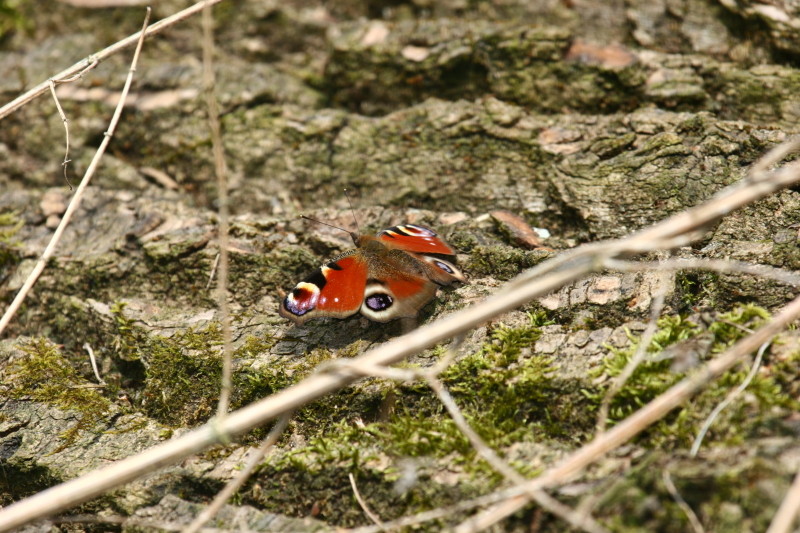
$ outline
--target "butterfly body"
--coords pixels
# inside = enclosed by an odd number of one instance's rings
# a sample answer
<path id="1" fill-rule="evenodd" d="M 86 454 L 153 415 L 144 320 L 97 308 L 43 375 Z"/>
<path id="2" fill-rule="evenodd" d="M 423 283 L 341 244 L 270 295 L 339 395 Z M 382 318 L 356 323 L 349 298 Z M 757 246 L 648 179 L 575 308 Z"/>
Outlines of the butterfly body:
<path id="1" fill-rule="evenodd" d="M 435 295 L 438 287 L 467 280 L 455 265 L 455 251 L 432 230 L 422 226 L 407 224 L 385 229 L 375 236 L 351 234 L 357 249 L 345 253 L 324 265 L 305 280 L 297 284 L 281 303 L 279 313 L 297 324 L 302 324 L 311 318 L 322 317 L 344 318 L 359 312 L 371 320 L 384 322 L 399 318 L 414 317 Z"/>

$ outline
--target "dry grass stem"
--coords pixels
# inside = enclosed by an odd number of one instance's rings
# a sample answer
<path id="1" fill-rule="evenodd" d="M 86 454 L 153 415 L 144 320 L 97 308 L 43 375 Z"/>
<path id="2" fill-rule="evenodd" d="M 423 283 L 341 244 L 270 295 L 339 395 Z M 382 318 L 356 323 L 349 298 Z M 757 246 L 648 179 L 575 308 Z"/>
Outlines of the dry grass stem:
<path id="1" fill-rule="evenodd" d="M 56 106 L 65 128 L 65 153 L 62 165 L 64 174 L 64 178 L 70 190 L 74 189 L 68 178 L 67 166 L 70 161 L 69 156 L 70 142 L 68 120 L 61 106 L 55 90 L 55 82 L 51 79 L 48 84 Z"/>
<path id="2" fill-rule="evenodd" d="M 0 335 L 4 331 L 44 269 L 48 261 L 52 257 L 65 229 L 69 223 L 73 215 L 80 205 L 84 193 L 100 162 L 113 135 L 120 118 L 125 101 L 131 85 L 142 46 L 146 29 L 150 19 L 151 9 L 147 8 L 143 29 L 139 34 L 141 37 L 137 44 L 134 55 L 120 98 L 103 139 L 84 175 L 46 248 L 14 299 L 0 319 Z"/>
<path id="3" fill-rule="evenodd" d="M 125 526 L 135 529 L 139 528 L 166 531 L 170 531 L 183 532 L 186 526 L 182 523 L 153 520 L 148 520 L 125 516 L 72 515 L 70 516 L 56 517 L 45 522 L 56 524 L 105 524 Z M 205 527 L 199 530 L 199 533 L 247 533 L 251 530 L 241 528 L 231 529 L 215 528 Z"/>
<path id="4" fill-rule="evenodd" d="M 519 486 L 515 486 L 510 488 L 491 493 L 487 495 L 460 502 L 453 505 L 439 508 L 404 517 L 384 523 L 383 526 L 386 530 L 395 530 L 449 517 L 455 514 L 472 510 L 515 497 L 526 492 Z M 383 531 L 375 526 L 365 526 L 343 531 L 348 531 L 351 533 L 375 533 Z"/>
<path id="5" fill-rule="evenodd" d="M 605 395 L 598 410 L 596 429 L 599 434 L 605 430 L 611 403 L 639 365 L 646 357 L 648 349 L 657 330 L 658 320 L 663 310 L 666 290 L 665 278 L 666 274 L 662 272 L 658 285 L 659 289 L 652 299 L 650 318 L 645 330 L 639 340 L 636 351 L 623 370 L 612 383 Z"/>
<path id="6" fill-rule="evenodd" d="M 293 413 L 287 413 L 280 418 L 267 436 L 262 442 L 258 449 L 251 452 L 245 465 L 227 485 L 216 495 L 214 499 L 195 519 L 191 524 L 184 529 L 184 533 L 194 533 L 200 531 L 206 523 L 214 517 L 228 500 L 237 492 L 250 476 L 255 469 L 262 461 L 266 454 L 277 441 L 288 425 Z"/>
<path id="7" fill-rule="evenodd" d="M 721 273 L 736 273 L 747 274 L 761 277 L 789 285 L 795 286 L 800 285 L 800 275 L 796 272 L 769 266 L 730 260 L 694 258 L 679 258 L 660 261 L 629 261 L 613 259 L 609 259 L 604 262 L 604 266 L 609 269 L 622 272 L 655 271 L 706 270 Z"/>
<path id="8" fill-rule="evenodd" d="M 208 111 L 208 123 L 210 132 L 217 184 L 219 221 L 217 241 L 219 249 L 218 278 L 216 295 L 223 340 L 223 357 L 220 398 L 218 404 L 217 417 L 224 417 L 229 409 L 232 385 L 232 335 L 228 302 L 229 244 L 229 205 L 227 172 L 224 155 L 218 104 L 215 92 L 214 57 L 215 51 L 213 31 L 214 22 L 213 15 L 213 7 L 210 3 L 203 9 L 201 18 L 203 33 L 202 39 L 203 57 L 203 85 Z"/>
<path id="9" fill-rule="evenodd" d="M 723 353 L 694 372 L 608 431 L 600 435 L 568 456 L 556 465 L 542 473 L 539 477 L 526 483 L 529 489 L 541 489 L 565 483 L 589 465 L 620 445 L 624 443 L 660 419 L 683 402 L 702 390 L 705 386 L 731 369 L 759 347 L 800 317 L 800 296 L 790 302 L 775 315 L 772 320 L 757 330 L 753 334 L 743 338 Z M 525 498 L 517 496 L 490 509 L 476 518 L 484 527 L 488 527 L 518 510 L 526 504 Z"/>
<path id="10" fill-rule="evenodd" d="M 662 473 L 662 480 L 667 490 L 673 499 L 683 511 L 686 515 L 695 533 L 705 533 L 704 527 L 694 511 L 679 493 L 671 478 L 669 471 L 665 469 Z"/>
<path id="11" fill-rule="evenodd" d="M 798 512 L 800 512 L 800 472 L 798 472 L 795 477 L 789 489 L 773 519 L 766 533 L 788 533 L 792 531 L 797 519 Z"/>
<path id="12" fill-rule="evenodd" d="M 223 0 L 205 0 L 158 21 L 141 32 L 135 33 L 97 52 L 65 69 L 51 78 L 58 84 L 73 81 L 78 78 L 85 72 L 93 68 L 107 58 L 137 43 L 142 36 L 149 37 L 159 33 L 181 21 L 194 15 L 208 5 L 215 5 Z M 49 90 L 50 79 L 33 87 L 29 90 L 4 106 L 0 107 L 0 121 L 4 118 Z"/>
<path id="13" fill-rule="evenodd" d="M 720 413 L 740 395 L 741 395 L 748 386 L 759 370 L 764 353 L 771 343 L 771 339 L 760 346 L 757 355 L 747 376 L 738 387 L 729 393 L 723 401 L 719 403 L 705 421 L 694 441 L 690 451 L 692 457 L 696 456 L 708 431 Z"/>
<path id="14" fill-rule="evenodd" d="M 94 373 L 100 385 L 106 385 L 105 381 L 104 381 L 100 375 L 97 364 L 96 359 L 94 352 L 92 348 L 88 343 L 84 343 L 83 347 L 87 352 L 89 356 L 91 365 Z"/>
<path id="15" fill-rule="evenodd" d="M 764 197 L 800 180 L 800 162 L 790 162 L 758 179 L 746 179 L 721 191 L 706 202 L 662 221 L 627 238 L 593 243 L 563 254 L 523 273 L 480 303 L 460 310 L 368 351 L 351 360 L 354 366 L 388 366 L 445 340 L 466 332 L 501 314 L 560 288 L 594 271 L 603 270 L 606 260 L 656 250 L 660 244 L 680 241 L 679 235 L 698 235 L 701 229 L 734 210 Z M 42 516 L 47 516 L 86 501 L 105 492 L 207 448 L 223 439 L 229 439 L 352 383 L 358 377 L 347 371 L 315 373 L 297 384 L 231 413 L 218 423 L 204 425 L 179 437 L 14 503 L 0 511 L 0 531 L 9 531 Z M 770 322 L 736 344 L 616 426 L 574 452 L 538 477 L 505 494 L 523 494 L 503 503 L 503 512 L 509 514 L 526 504 L 527 493 L 563 483 L 609 451 L 630 439 L 738 363 L 800 315 L 800 298 L 791 302 L 777 313 Z M 797 149 L 799 140 L 795 139 L 766 155 L 777 161 L 779 155 Z"/>
<path id="16" fill-rule="evenodd" d="M 350 472 L 348 475 L 352 490 L 357 501 L 362 510 L 367 516 L 381 531 L 385 531 L 384 524 L 380 519 L 367 505 L 360 493 L 357 487 L 354 475 Z"/>
<path id="17" fill-rule="evenodd" d="M 447 389 L 432 373 L 426 373 L 425 380 L 445 407 L 459 430 L 466 436 L 477 453 L 481 457 L 508 480 L 517 485 L 524 485 L 526 479 L 501 458 L 493 449 L 486 444 L 468 423 Z M 532 490 L 527 495 L 545 510 L 567 522 L 573 527 L 592 533 L 606 533 L 607 530 L 590 517 L 585 515 L 580 515 L 574 510 L 558 501 L 541 490 Z M 465 531 L 479 531 L 479 529 L 470 529 L 471 525 L 469 520 L 458 527 Z"/>
<path id="18" fill-rule="evenodd" d="M 220 258 L 220 253 L 218 252 L 215 256 L 214 262 L 213 262 L 211 270 L 209 274 L 209 278 L 206 285 L 206 289 L 209 289 L 211 285 L 216 274 Z"/>

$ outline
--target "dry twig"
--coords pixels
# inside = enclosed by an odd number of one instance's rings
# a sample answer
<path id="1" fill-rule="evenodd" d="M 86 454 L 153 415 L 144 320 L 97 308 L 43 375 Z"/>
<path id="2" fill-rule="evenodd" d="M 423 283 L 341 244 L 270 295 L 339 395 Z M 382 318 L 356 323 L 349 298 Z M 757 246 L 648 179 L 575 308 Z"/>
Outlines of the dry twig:
<path id="1" fill-rule="evenodd" d="M 662 479 L 667 490 L 678 505 L 685 513 L 695 533 L 706 533 L 699 519 L 694 511 L 679 493 L 670 476 L 669 471 L 665 469 L 662 473 Z"/>
<path id="2" fill-rule="evenodd" d="M 229 208 L 227 170 L 224 157 L 218 104 L 215 93 L 213 18 L 213 7 L 209 3 L 202 12 L 203 43 L 203 84 L 208 110 L 208 120 L 217 180 L 219 221 L 217 241 L 219 248 L 217 298 L 223 342 L 223 359 L 220 397 L 218 402 L 217 417 L 221 418 L 226 415 L 229 407 L 232 387 L 232 335 L 228 302 L 229 243 Z"/>
<path id="3" fill-rule="evenodd" d="M 235 494 L 261 462 L 269 450 L 275 443 L 286 428 L 293 413 L 287 413 L 281 417 L 264 440 L 259 448 L 251 453 L 246 464 L 243 469 L 239 471 L 217 495 L 214 499 L 195 519 L 191 524 L 184 529 L 184 533 L 194 533 L 198 531 L 217 514 L 224 504 Z"/>
<path id="4" fill-rule="evenodd" d="M 798 472 L 795 477 L 791 486 L 774 517 L 766 533 L 789 533 L 796 521 L 798 513 L 800 510 L 800 472 Z"/>
<path id="5" fill-rule="evenodd" d="M 385 531 L 384 524 L 380 519 L 368 506 L 358 490 L 355 479 L 352 473 L 349 473 L 348 476 L 354 495 L 359 505 L 367 516 L 381 531 Z"/>
<path id="6" fill-rule="evenodd" d="M 535 479 L 526 483 L 529 489 L 541 489 L 566 482 L 590 464 L 633 437 L 658 420 L 736 365 L 748 355 L 791 323 L 800 317 L 800 296 L 781 309 L 770 322 L 761 327 L 752 334 L 740 340 L 730 348 L 640 409 L 607 432 L 597 436 L 594 440 L 577 450 Z M 524 498 L 518 496 L 489 509 L 481 517 L 483 527 L 487 527 L 520 509 L 526 503 Z"/>
<path id="7" fill-rule="evenodd" d="M 68 120 L 61 106 L 55 90 L 55 81 L 51 79 L 49 82 L 49 87 L 56 106 L 65 128 L 65 153 L 62 165 L 64 174 L 64 178 L 68 185 L 70 190 L 74 190 L 69 180 L 67 170 L 67 166 L 70 161 L 69 156 L 70 141 L 69 132 Z"/>
<path id="8" fill-rule="evenodd" d="M 89 343 L 84 343 L 83 347 L 88 353 L 90 358 L 90 362 L 94 373 L 100 385 L 106 385 L 105 381 L 104 381 L 100 375 L 97 364 L 95 355 L 93 350 Z"/>
<path id="9" fill-rule="evenodd" d="M 208 5 L 215 5 L 223 0 L 204 0 L 168 17 L 162 19 L 150 26 L 115 43 L 104 49 L 93 54 L 62 71 L 51 78 L 57 83 L 64 83 L 73 81 L 89 70 L 93 68 L 107 58 L 139 42 L 142 36 L 149 37 L 159 33 L 181 21 L 194 15 Z M 0 121 L 4 118 L 49 90 L 50 80 L 46 80 L 32 88 L 12 101 L 0 108 Z"/>
<path id="10" fill-rule="evenodd" d="M 690 451 L 692 457 L 696 456 L 706 434 L 720 413 L 737 397 L 746 389 L 759 370 L 764 353 L 771 343 L 771 339 L 760 346 L 757 355 L 747 376 L 738 387 L 729 393 L 722 402 L 718 404 L 706 420 L 694 441 Z"/>
<path id="11" fill-rule="evenodd" d="M 794 286 L 800 285 L 800 275 L 796 272 L 765 265 L 754 264 L 739 261 L 719 259 L 689 258 L 679 258 L 659 261 L 630 261 L 615 259 L 605 259 L 604 266 L 609 269 L 624 272 L 651 271 L 668 271 L 695 270 L 714 271 L 722 274 L 729 273 L 736 273 L 753 275 Z"/>
<path id="12" fill-rule="evenodd" d="M 496 452 L 486 444 L 468 423 L 450 394 L 438 378 L 431 373 L 424 373 L 423 377 L 445 407 L 459 430 L 466 436 L 477 453 L 508 480 L 518 485 L 524 485 L 526 479 L 498 456 Z M 527 495 L 545 510 L 569 523 L 573 527 L 592 533 L 606 533 L 605 529 L 591 517 L 587 515 L 581 515 L 571 508 L 552 497 L 542 490 L 530 490 Z M 471 531 L 479 531 L 478 528 Z"/>
<path id="13" fill-rule="evenodd" d="M 113 135 L 120 118 L 133 78 L 145 35 L 145 31 L 149 23 L 151 10 L 148 6 L 144 23 L 129 71 L 118 103 L 103 139 L 84 175 L 46 248 L 12 302 L 0 319 L 0 333 L 2 333 L 22 303 L 44 269 L 48 261 L 52 257 L 64 231 L 72 216 L 79 207 L 84 193 L 100 162 Z M 44 90 L 51 85 L 47 83 Z"/>

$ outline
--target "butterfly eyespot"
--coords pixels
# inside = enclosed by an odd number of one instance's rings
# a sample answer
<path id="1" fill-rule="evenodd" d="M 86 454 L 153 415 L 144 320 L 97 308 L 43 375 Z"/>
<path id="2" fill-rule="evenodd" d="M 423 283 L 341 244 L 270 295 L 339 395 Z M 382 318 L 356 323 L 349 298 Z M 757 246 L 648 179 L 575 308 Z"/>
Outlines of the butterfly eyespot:
<path id="1" fill-rule="evenodd" d="M 374 311 L 381 311 L 387 309 L 392 306 L 394 302 L 392 297 L 388 294 L 382 293 L 376 293 L 367 297 L 365 300 L 366 307 Z"/>
<path id="2" fill-rule="evenodd" d="M 297 316 L 301 316 L 312 310 L 316 306 L 319 296 L 320 291 L 318 287 L 310 283 L 301 283 L 287 295 L 283 303 L 283 307 L 291 314 Z"/>
<path id="3" fill-rule="evenodd" d="M 455 272 L 450 266 L 443 262 L 434 260 L 433 262 L 435 266 L 439 267 L 440 268 L 446 272 L 450 274 L 454 274 Z"/>

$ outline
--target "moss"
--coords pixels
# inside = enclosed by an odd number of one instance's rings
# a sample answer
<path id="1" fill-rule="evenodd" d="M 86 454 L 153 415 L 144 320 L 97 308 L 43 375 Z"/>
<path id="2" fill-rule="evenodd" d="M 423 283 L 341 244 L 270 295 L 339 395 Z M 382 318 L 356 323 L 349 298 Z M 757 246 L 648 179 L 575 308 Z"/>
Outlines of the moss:
<path id="1" fill-rule="evenodd" d="M 113 318 L 115 333 L 111 344 L 114 348 L 115 355 L 125 361 L 132 361 L 139 360 L 141 356 L 139 349 L 139 345 L 143 340 L 142 335 L 138 334 L 133 321 L 127 318 L 124 314 L 124 310 L 126 306 L 125 302 L 116 301 L 109 307 Z"/>
<path id="2" fill-rule="evenodd" d="M 33 21 L 20 8 L 24 6 L 24 2 L 17 0 L 0 0 L 0 41 L 10 36 L 15 32 L 29 32 L 33 29 L 34 25 Z"/>
<path id="3" fill-rule="evenodd" d="M 774 483 L 786 473 L 779 467 L 757 458 L 742 458 L 734 455 L 718 459 L 716 464 L 711 465 L 699 459 L 684 459 L 653 451 L 623 478 L 616 481 L 603 491 L 597 507 L 600 511 L 596 516 L 612 530 L 621 532 L 649 530 L 663 531 L 667 533 L 691 530 L 685 513 L 676 503 L 665 487 L 662 473 L 667 470 L 678 492 L 694 511 L 705 527 L 715 531 L 762 531 L 768 527 L 777 505 L 775 494 L 784 494 L 789 481 Z"/>
<path id="4" fill-rule="evenodd" d="M 5 212 L 0 212 L 0 284 L 10 273 L 10 268 L 18 264 L 20 260 L 20 256 L 15 250 L 18 246 L 16 235 L 22 227 L 25 222 L 19 218 L 19 214 L 10 210 Z"/>
<path id="5" fill-rule="evenodd" d="M 219 323 L 213 322 L 206 327 L 198 329 L 190 328 L 168 337 L 157 336 L 145 340 L 136 348 L 144 354 L 146 370 L 145 385 L 142 394 L 142 406 L 148 414 L 163 423 L 175 426 L 196 425 L 204 422 L 214 415 L 220 391 L 222 360 L 222 341 Z M 241 366 L 234 368 L 231 408 L 236 409 L 287 388 L 307 377 L 323 362 L 338 357 L 351 357 L 358 351 L 358 342 L 335 352 L 325 349 L 317 349 L 300 358 L 275 360 L 272 365 L 255 367 Z M 293 419 L 302 426 L 302 433 L 308 438 L 325 431 L 339 420 L 353 417 L 355 412 L 366 416 L 377 411 L 381 398 L 349 388 L 328 396 L 298 411 Z M 233 361 L 252 361 L 257 354 L 264 354 L 274 345 L 275 339 L 249 336 L 233 352 Z M 263 437 L 264 430 L 257 430 L 250 438 Z"/>
<path id="6" fill-rule="evenodd" d="M 25 355 L 12 361 L 5 370 L 9 396 L 15 398 L 28 398 L 55 406 L 61 409 L 79 413 L 78 423 L 59 436 L 65 441 L 63 447 L 71 445 L 81 432 L 93 428 L 106 414 L 111 406 L 110 401 L 106 398 L 77 372 L 56 346 L 46 339 L 39 338 L 23 342 L 19 346 Z"/>
<path id="7" fill-rule="evenodd" d="M 759 372 L 746 389 L 753 401 L 738 409 L 728 409 L 710 431 L 704 442 L 724 441 L 731 446 L 763 430 L 766 425 L 774 425 L 779 416 L 772 408 L 792 409 L 797 403 L 776 379 L 764 372 Z M 701 393 L 645 432 L 641 440 L 644 445 L 666 447 L 679 447 L 690 446 L 706 417 L 728 394 L 744 380 L 749 371 L 749 367 L 741 366 L 730 371 L 711 384 Z M 681 380 L 684 374 L 673 372 L 671 359 L 652 358 L 640 364 L 613 400 L 609 414 L 609 423 L 615 423 L 625 418 Z M 719 315 L 707 330 L 714 336 L 707 358 L 725 350 L 747 333 L 747 328 L 756 328 L 770 316 L 766 310 L 750 305 Z M 614 349 L 594 373 L 595 380 L 605 384 L 597 388 L 583 391 L 595 408 L 600 405 L 613 378 L 620 374 L 637 349 L 638 340 L 632 337 L 630 346 L 623 349 Z M 659 327 L 647 352 L 655 356 L 677 342 L 696 338 L 702 332 L 697 325 L 679 316 L 669 316 L 658 320 Z M 684 352 L 693 348 L 686 346 Z"/>
<path id="8" fill-rule="evenodd" d="M 676 273 L 675 282 L 676 286 L 676 290 L 685 309 L 689 310 L 700 305 L 704 305 L 713 308 L 717 302 L 715 295 L 717 284 L 719 278 L 718 274 L 711 272 L 699 272 L 681 271 Z"/>
<path id="9" fill-rule="evenodd" d="M 351 389 L 302 410 L 293 431 L 308 436 L 315 422 L 322 428 L 309 438 L 308 445 L 281 454 L 263 465 L 258 480 L 251 485 L 247 496 L 272 509 L 304 514 L 314 504 L 337 510 L 337 516 L 331 519 L 338 525 L 362 524 L 363 515 L 346 510 L 352 507 L 351 495 L 341 492 L 341 480 L 349 471 L 358 472 L 360 489 L 373 495 L 370 502 L 383 517 L 388 518 L 432 508 L 475 495 L 500 482 L 500 476 L 476 456 L 474 449 L 453 422 L 439 400 L 424 382 L 395 384 L 372 378 Z M 539 443 L 546 441 L 572 442 L 586 436 L 593 425 L 577 387 L 570 388 L 555 378 L 555 360 L 536 354 L 533 349 L 541 327 L 550 323 L 545 313 L 530 313 L 527 323 L 513 327 L 502 325 L 495 326 L 481 349 L 460 359 L 442 374 L 441 378 L 469 422 L 489 445 L 498 451 L 522 442 Z M 418 481 L 402 496 L 392 488 L 405 475 L 400 465 L 409 462 L 417 465 Z M 441 468 L 465 473 L 458 485 L 450 486 L 429 478 L 430 468 Z M 536 471 L 532 465 L 514 463 L 515 467 L 528 476 Z M 282 492 L 302 485 L 303 491 L 288 496 Z"/>
<path id="10" fill-rule="evenodd" d="M 617 394 L 612 402 L 609 412 L 610 421 L 615 422 L 623 419 L 653 399 L 678 381 L 681 376 L 670 371 L 672 361 L 667 359 L 660 361 L 646 360 L 639 365 L 625 385 Z M 656 353 L 678 341 L 685 340 L 699 333 L 699 328 L 693 323 L 678 316 L 661 318 L 658 323 L 659 328 L 652 340 L 648 353 Z M 602 365 L 592 372 L 592 377 L 609 383 L 623 372 L 638 348 L 638 340 L 631 336 L 631 345 L 622 349 L 611 349 L 610 356 L 603 360 Z M 606 387 L 591 391 L 585 391 L 586 396 L 599 407 L 606 393 Z"/>
<path id="11" fill-rule="evenodd" d="M 240 273 L 232 269 L 231 274 L 231 287 L 237 291 L 237 299 L 239 298 L 238 291 L 244 289 L 243 301 L 248 301 L 247 295 L 252 294 L 254 299 L 262 296 L 266 290 L 291 287 L 301 278 L 320 266 L 320 258 L 309 251 L 306 247 L 289 245 L 281 247 L 259 257 L 254 257 L 249 260 L 237 259 L 235 264 Z M 246 273 L 251 267 L 263 273 L 263 275 L 255 277 Z M 323 250 L 322 253 L 330 253 L 330 250 Z M 252 267 L 245 265 L 250 262 Z"/>
<path id="12" fill-rule="evenodd" d="M 29 464 L 16 464 L 12 466 L 5 460 L 2 469 L 3 474 L 0 478 L 0 505 L 7 506 L 24 498 L 40 492 L 45 487 L 52 487 L 63 481 L 53 475 L 52 469 L 42 466 L 33 466 Z M 11 442 L 15 443 L 13 436 Z M 6 440 L 4 444 L 10 441 Z"/>
<path id="13" fill-rule="evenodd" d="M 542 250 L 534 250 L 528 251 L 503 245 L 495 246 L 476 246 L 472 248 L 470 257 L 465 268 L 472 274 L 480 276 L 491 276 L 501 280 L 507 280 L 551 257 L 552 253 Z"/>
<path id="14" fill-rule="evenodd" d="M 19 214 L 13 211 L 8 211 L 0 213 L 0 244 L 6 246 L 12 246 L 16 243 L 15 236 L 17 234 L 24 224 L 23 220 L 19 218 Z"/>
<path id="15" fill-rule="evenodd" d="M 146 375 L 145 386 L 142 396 L 142 405 L 148 415 L 166 424 L 178 426 L 195 425 L 205 421 L 213 414 L 219 394 L 221 379 L 221 358 L 220 354 L 221 336 L 219 324 L 215 323 L 207 327 L 196 330 L 189 328 L 170 337 L 155 337 L 147 344 Z"/>

